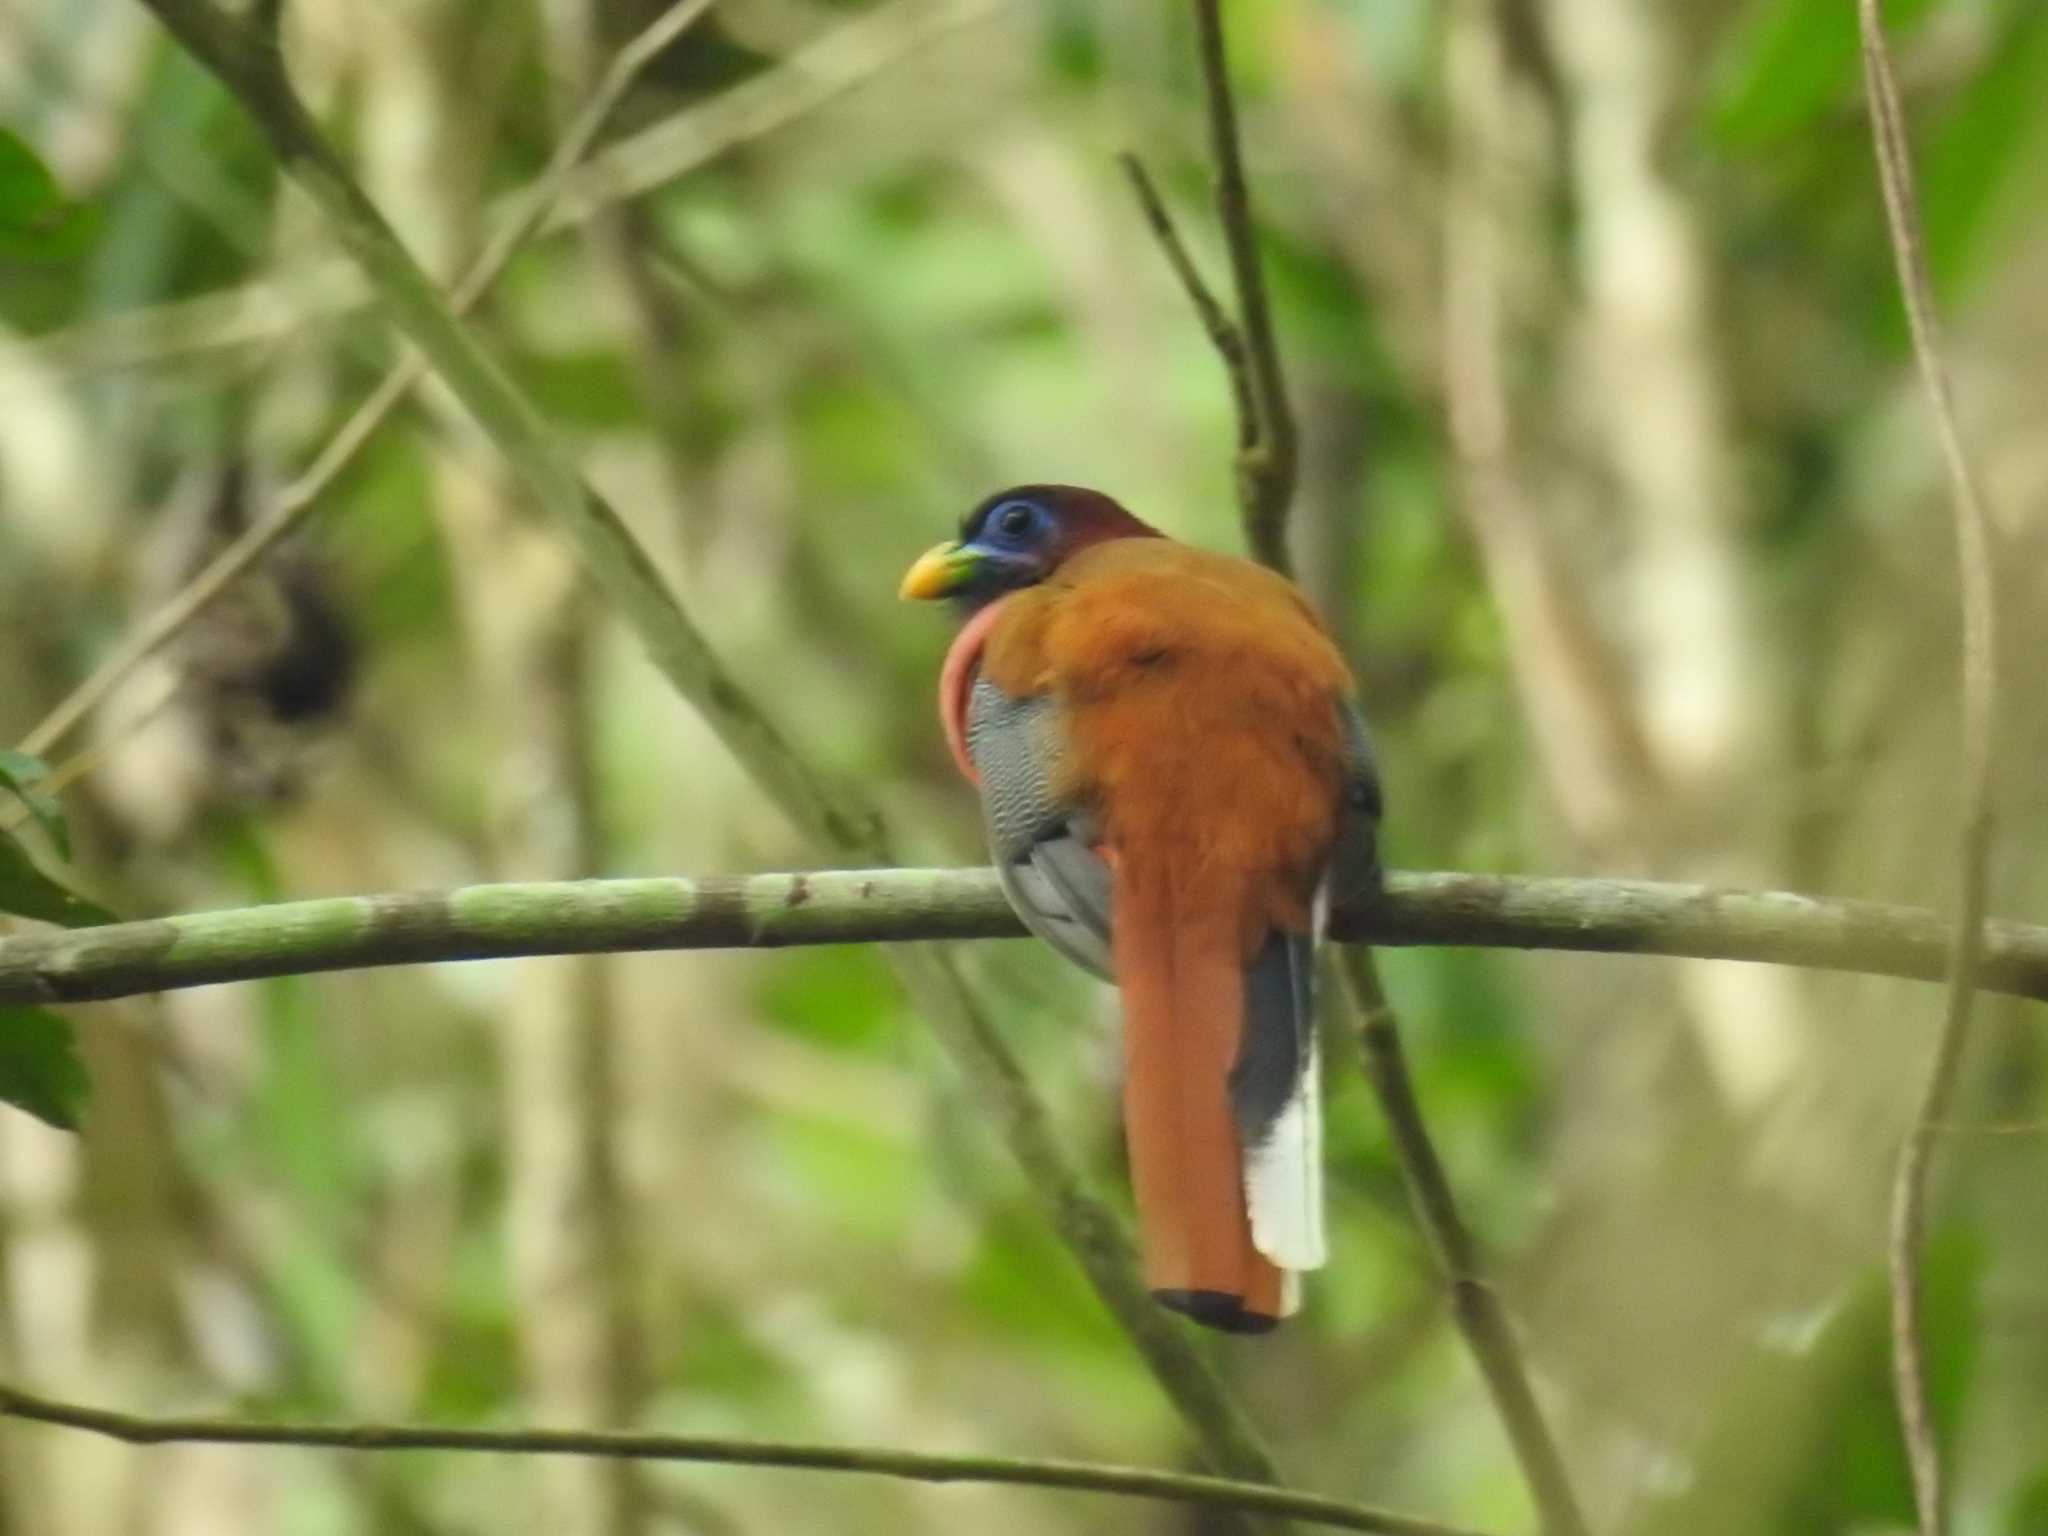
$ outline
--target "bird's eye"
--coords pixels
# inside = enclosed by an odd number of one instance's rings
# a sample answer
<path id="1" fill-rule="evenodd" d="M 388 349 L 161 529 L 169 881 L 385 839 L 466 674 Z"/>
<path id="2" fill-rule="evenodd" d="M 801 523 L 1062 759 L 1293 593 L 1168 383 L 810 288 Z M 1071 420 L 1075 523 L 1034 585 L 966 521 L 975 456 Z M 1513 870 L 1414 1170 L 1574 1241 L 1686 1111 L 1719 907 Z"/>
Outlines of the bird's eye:
<path id="1" fill-rule="evenodd" d="M 1029 505 L 1019 502 L 1009 504 L 1000 511 L 997 517 L 997 526 L 1000 533 L 1011 538 L 1021 538 L 1031 530 L 1034 520 L 1034 511 Z"/>

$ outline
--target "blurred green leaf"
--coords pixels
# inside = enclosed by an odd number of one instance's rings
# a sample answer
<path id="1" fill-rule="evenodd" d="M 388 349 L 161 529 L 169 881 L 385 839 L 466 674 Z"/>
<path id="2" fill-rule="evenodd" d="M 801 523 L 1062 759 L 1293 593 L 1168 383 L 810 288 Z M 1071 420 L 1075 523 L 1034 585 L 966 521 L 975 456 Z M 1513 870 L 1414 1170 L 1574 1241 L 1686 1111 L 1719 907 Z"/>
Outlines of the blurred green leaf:
<path id="1" fill-rule="evenodd" d="M 627 363 L 617 352 L 585 349 L 575 351 L 522 353 L 516 361 L 518 376 L 550 419 L 568 427 L 615 428 L 641 420 L 640 397 Z"/>
<path id="2" fill-rule="evenodd" d="M 0 831 L 0 911 L 67 927 L 91 927 L 119 921 L 114 913 L 78 895 L 44 872 L 12 836 Z"/>
<path id="3" fill-rule="evenodd" d="M 1083 1351 L 1112 1344 L 1118 1335 L 1071 1257 L 1033 1213 L 1019 1207 L 998 1206 L 983 1216 L 980 1247 L 959 1281 L 963 1298 L 976 1315 L 1014 1342 L 1028 1341 L 1033 1348 L 1050 1346 Z"/>
<path id="4" fill-rule="evenodd" d="M 2039 168 L 2045 145 L 2041 104 L 2048 99 L 2048 5 L 2022 5 L 1990 51 L 1988 65 L 1960 92 L 1954 108 L 1927 139 L 1920 166 L 1921 211 L 1931 272 L 1938 288 L 1949 293 L 1963 276 L 2000 199 L 2017 172 Z"/>
<path id="5" fill-rule="evenodd" d="M 2024 1483 L 2007 1508 L 2001 1536 L 2037 1536 L 2048 1529 L 2048 1466 L 2044 1466 Z"/>
<path id="6" fill-rule="evenodd" d="M 482 1316 L 453 1306 L 443 1313 L 437 1346 L 421 1378 L 417 1396 L 421 1412 L 431 1421 L 458 1423 L 473 1422 L 506 1401 L 516 1399 L 520 1389 L 518 1328 L 509 1307 Z"/>
<path id="7" fill-rule="evenodd" d="M 0 127 L 0 229 L 29 234 L 54 220 L 63 211 L 64 201 L 55 179 L 32 149 L 14 133 Z"/>
<path id="8" fill-rule="evenodd" d="M 925 1176 L 921 1149 L 912 1143 L 814 1115 L 782 1114 L 762 1123 L 761 1135 L 814 1200 L 817 1208 L 845 1233 L 890 1245 L 898 1243 L 907 1229 Z"/>
<path id="9" fill-rule="evenodd" d="M 893 1036 L 899 1005 L 896 987 L 884 962 L 872 947 L 835 946 L 792 951 L 761 971 L 760 1006 L 767 1017 L 782 1028 L 820 1044 L 847 1050 L 870 1050 Z"/>
<path id="10" fill-rule="evenodd" d="M 12 794 L 28 811 L 49 838 L 61 858 L 68 860 L 71 856 L 68 829 L 61 805 L 55 797 L 37 789 L 36 785 L 48 777 L 49 767 L 39 759 L 14 751 L 0 751 L 0 789 Z"/>
<path id="11" fill-rule="evenodd" d="M 56 181 L 30 146 L 10 131 L 0 127 L 0 256 L 52 259 L 74 254 L 79 245 L 80 209 L 65 198 Z"/>
<path id="12" fill-rule="evenodd" d="M 1726 145 L 1761 145 L 1809 128 L 1816 117 L 1843 102 L 1859 77 L 1859 45 L 1855 6 L 1848 0 L 1756 0 L 1733 30 L 1734 43 L 1723 56 L 1718 72 L 1721 84 L 1708 117 L 1710 133 Z M 1894 39 L 1904 36 L 1927 14 L 1932 0 L 1894 0 L 1884 8 Z"/>
<path id="13" fill-rule="evenodd" d="M 362 1129 L 347 1116 L 348 1076 L 316 990 L 301 977 L 279 977 L 262 985 L 261 1070 L 249 1102 L 246 1123 L 272 1176 L 293 1190 L 301 1206 L 325 1231 L 340 1231 L 361 1188 L 363 1170 L 357 1155 Z"/>
<path id="14" fill-rule="evenodd" d="M 1104 74 L 1104 52 L 1101 35 L 1102 20 L 1085 0 L 1055 0 L 1047 9 L 1043 24 L 1043 50 L 1047 67 L 1054 77 L 1074 86 L 1093 86 Z"/>
<path id="15" fill-rule="evenodd" d="M 77 1131 L 89 1092 L 89 1078 L 76 1052 L 73 1028 L 67 1019 L 36 1007 L 0 1007 L 0 1099 L 62 1130 Z"/>
<path id="16" fill-rule="evenodd" d="M 1916 1513 L 1892 1389 L 1889 1293 L 1883 1271 L 1872 1271 L 1815 1319 L 1798 1343 L 1767 1346 L 1731 1372 L 1715 1426 L 1694 1458 L 1685 1491 L 1670 1498 L 1646 1500 L 1627 1529 L 1643 1536 L 1699 1536 L 1741 1529 L 1753 1536 L 1850 1536 L 1882 1526 L 1912 1527 Z M 1952 1445 L 1976 1359 L 1978 1294 L 1984 1266 L 1977 1242 L 1953 1231 L 1934 1239 L 1925 1258 L 1922 1314 L 1929 1357 L 1929 1386 L 1938 1439 Z"/>
<path id="17" fill-rule="evenodd" d="M 667 1374 L 708 1400 L 735 1403 L 762 1399 L 784 1390 L 790 1375 L 788 1363 L 760 1344 L 748 1327 L 746 1309 L 708 1292 L 690 1296 L 687 1327 L 679 1330 L 674 1340 L 675 1357 L 667 1366 Z"/>

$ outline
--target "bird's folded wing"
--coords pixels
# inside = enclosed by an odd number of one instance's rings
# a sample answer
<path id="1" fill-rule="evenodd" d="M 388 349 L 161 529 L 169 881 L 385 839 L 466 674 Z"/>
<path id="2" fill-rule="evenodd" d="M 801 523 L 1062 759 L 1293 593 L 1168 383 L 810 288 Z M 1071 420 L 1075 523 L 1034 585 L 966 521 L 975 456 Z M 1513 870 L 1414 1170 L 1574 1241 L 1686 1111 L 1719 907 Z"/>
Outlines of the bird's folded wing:
<path id="1" fill-rule="evenodd" d="M 1344 785 L 1338 835 L 1325 888 L 1329 900 L 1340 906 L 1365 897 L 1379 889 L 1382 874 L 1377 845 L 1377 830 L 1384 805 L 1374 752 L 1363 719 L 1354 701 L 1343 698 L 1338 705 L 1342 736 Z"/>
<path id="2" fill-rule="evenodd" d="M 1064 754 L 1055 701 L 1045 696 L 1015 698 L 983 678 L 974 683 L 966 704 L 965 746 L 979 775 L 988 842 L 1008 899 L 1026 926 L 1074 962 L 1103 979 L 1112 979 L 1110 948 L 1111 882 L 1108 866 L 1094 850 L 1085 812 L 1058 799 L 1059 765 Z"/>

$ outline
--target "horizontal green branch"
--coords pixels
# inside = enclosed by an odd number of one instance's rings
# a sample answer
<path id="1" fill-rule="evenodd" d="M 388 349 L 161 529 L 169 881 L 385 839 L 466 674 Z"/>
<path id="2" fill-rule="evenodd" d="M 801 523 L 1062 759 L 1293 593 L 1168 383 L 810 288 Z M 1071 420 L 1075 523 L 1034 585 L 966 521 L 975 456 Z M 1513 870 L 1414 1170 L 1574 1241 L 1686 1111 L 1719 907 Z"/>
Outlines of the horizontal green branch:
<path id="1" fill-rule="evenodd" d="M 0 1004 L 77 1002 L 314 971 L 536 955 L 1018 937 L 1023 933 L 989 868 L 867 870 L 473 886 L 453 891 L 335 897 L 0 939 Z M 1947 935 L 1943 918 L 1923 909 L 1777 893 L 1634 881 L 1397 872 L 1376 903 L 1336 914 L 1335 936 L 1384 946 L 1446 945 L 1645 954 L 1779 963 L 1934 981 L 1945 974 Z M 1994 921 L 1986 925 L 1981 983 L 1988 990 L 2048 1001 L 2048 928 Z"/>
<path id="2" fill-rule="evenodd" d="M 587 1457 L 760 1466 L 885 1476 L 918 1481 L 996 1483 L 1142 1497 L 1298 1519 L 1329 1527 L 1392 1536 L 1476 1536 L 1469 1530 L 1334 1499 L 1215 1477 L 1067 1461 L 926 1454 L 881 1448 L 610 1431 L 490 1430 L 380 1424 L 294 1424 L 199 1418 L 137 1416 L 43 1398 L 0 1383 L 0 1415 L 92 1432 L 132 1444 L 199 1443 L 333 1448 L 354 1451 L 434 1451 Z"/>

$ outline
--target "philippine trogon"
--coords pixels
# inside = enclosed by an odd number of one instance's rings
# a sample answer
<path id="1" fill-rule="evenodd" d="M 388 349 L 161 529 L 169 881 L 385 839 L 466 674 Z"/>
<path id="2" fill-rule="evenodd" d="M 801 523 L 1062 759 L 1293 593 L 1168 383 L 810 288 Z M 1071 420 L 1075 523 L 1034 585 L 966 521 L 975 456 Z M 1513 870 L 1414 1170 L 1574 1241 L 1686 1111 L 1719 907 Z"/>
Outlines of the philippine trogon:
<path id="1" fill-rule="evenodd" d="M 1119 986 L 1123 1014 L 1125 1127 L 1147 1282 L 1159 1301 L 1213 1328 L 1263 1332 L 1298 1305 L 1300 1274 L 1325 1262 L 1316 1035 L 1313 1014 L 1314 951 L 1331 902 L 1359 894 L 1378 878 L 1374 839 L 1381 806 L 1374 761 L 1346 665 L 1297 587 L 1264 567 L 1169 540 L 1101 492 L 1051 484 L 1019 486 L 987 498 L 966 517 L 958 539 L 927 551 L 902 579 L 904 598 L 951 600 L 966 620 L 940 673 L 940 716 L 956 763 L 981 794 L 987 838 L 1009 900 L 1028 927 L 1077 964 Z"/>

